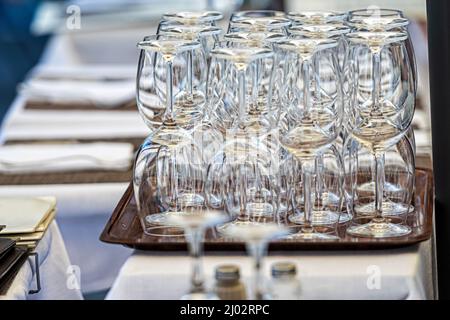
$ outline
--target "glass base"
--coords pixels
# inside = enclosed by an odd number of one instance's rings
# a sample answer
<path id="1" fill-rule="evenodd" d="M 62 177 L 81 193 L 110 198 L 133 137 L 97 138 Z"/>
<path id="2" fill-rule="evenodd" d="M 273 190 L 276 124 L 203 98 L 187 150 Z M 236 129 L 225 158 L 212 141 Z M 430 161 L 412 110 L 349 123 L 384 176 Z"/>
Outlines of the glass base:
<path id="1" fill-rule="evenodd" d="M 248 203 L 246 206 L 246 212 L 250 212 L 252 217 L 268 217 L 272 216 L 274 212 L 274 208 L 271 204 L 260 202 L 262 203 L 255 202 L 251 202 L 253 203 Z"/>
<path id="2" fill-rule="evenodd" d="M 382 218 L 374 218 L 368 223 L 360 225 L 351 226 L 346 230 L 347 234 L 354 236 L 360 237 L 379 238 L 384 238 L 399 237 L 407 235 L 411 233 L 411 228 L 403 225 L 391 223 L 388 219 Z"/>
<path id="3" fill-rule="evenodd" d="M 185 233 L 183 229 L 179 227 L 169 226 L 146 226 L 144 230 L 144 232 L 146 235 L 158 237 L 185 237 Z"/>
<path id="4" fill-rule="evenodd" d="M 245 226 L 251 226 L 257 224 L 259 224 L 259 222 L 257 222 L 246 220 L 241 220 L 237 219 L 237 220 L 232 221 L 216 227 L 216 230 L 221 234 L 225 236 L 227 236 L 229 233 L 230 228 Z"/>
<path id="5" fill-rule="evenodd" d="M 331 225 L 337 223 L 338 221 L 342 223 L 351 220 L 346 214 L 347 221 L 343 221 L 338 213 L 332 211 L 326 210 L 314 210 L 312 214 L 311 221 L 312 226 L 327 225 Z M 292 223 L 301 225 L 305 224 L 304 213 L 292 214 L 288 219 Z"/>
<path id="6" fill-rule="evenodd" d="M 199 206 L 203 205 L 204 201 L 203 197 L 197 194 L 189 194 L 187 193 L 177 199 L 178 204 L 183 207 L 190 207 Z M 146 223 L 157 226 L 174 226 L 167 221 L 169 211 L 161 213 L 152 214 L 145 217 Z"/>
<path id="7" fill-rule="evenodd" d="M 220 300 L 218 296 L 216 294 L 212 293 L 191 293 L 184 295 L 179 299 L 182 300 Z"/>
<path id="8" fill-rule="evenodd" d="M 360 192 L 366 192 L 375 193 L 375 184 L 372 180 L 371 182 L 364 183 L 358 186 L 357 189 Z M 403 189 L 396 185 L 385 181 L 383 189 L 386 192 L 394 193 L 397 192 L 401 192 L 404 190 Z"/>
<path id="9" fill-rule="evenodd" d="M 318 232 L 313 228 L 302 228 L 299 232 L 285 236 L 283 239 L 290 240 L 337 240 L 340 238 L 332 234 Z"/>
<path id="10" fill-rule="evenodd" d="M 402 203 L 396 203 L 385 199 L 383 202 L 382 207 L 383 216 L 393 216 L 402 215 L 408 213 L 410 209 L 410 206 Z M 371 216 L 375 215 L 376 210 L 375 209 L 375 202 L 371 202 L 363 205 L 355 206 L 354 210 L 355 210 L 356 214 L 366 216 Z"/>
<path id="11" fill-rule="evenodd" d="M 146 223 L 150 224 L 151 225 L 162 226 L 167 225 L 167 213 L 158 213 L 156 214 L 152 214 L 145 217 Z"/>

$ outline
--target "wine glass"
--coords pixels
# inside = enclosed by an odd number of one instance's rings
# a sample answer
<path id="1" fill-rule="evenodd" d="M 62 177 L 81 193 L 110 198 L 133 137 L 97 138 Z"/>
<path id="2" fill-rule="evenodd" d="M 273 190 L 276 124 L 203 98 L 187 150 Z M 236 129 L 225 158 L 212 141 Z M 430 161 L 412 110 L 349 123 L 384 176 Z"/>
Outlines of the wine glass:
<path id="1" fill-rule="evenodd" d="M 328 70 L 331 72 L 337 72 L 340 77 L 342 92 L 343 104 L 348 105 L 349 92 L 351 88 L 349 78 L 348 47 L 348 43 L 345 35 L 350 32 L 350 28 L 340 23 L 335 22 L 331 22 L 326 24 L 313 24 L 297 25 L 290 28 L 290 37 L 294 39 L 315 39 L 328 38 L 336 40 L 338 44 L 335 49 L 338 61 L 337 70 Z M 321 171 L 324 166 L 324 162 L 322 154 L 318 154 L 315 160 L 316 176 L 315 182 L 317 183 L 316 190 L 319 196 L 318 203 L 321 203 L 321 189 L 324 184 Z M 348 222 L 351 218 L 350 214 L 339 212 L 333 212 L 329 217 L 324 219 L 324 211 L 320 215 L 322 218 L 313 215 L 313 225 L 324 224 L 328 221 L 333 221 L 340 215 L 340 223 Z M 314 61 L 315 81 L 320 89 L 323 85 L 320 81 L 320 73 L 326 70 L 320 70 L 321 59 L 320 52 L 317 52 Z M 335 143 L 336 151 L 342 151 L 342 143 L 346 138 L 345 130 L 341 127 L 340 136 L 341 139 L 337 139 Z M 320 103 L 322 90 L 314 90 L 315 100 Z M 336 163 L 341 164 L 341 160 L 336 159 Z M 328 191 L 327 195 L 331 195 Z M 336 207 L 335 208 L 340 210 L 340 208 Z M 335 154 L 338 156 L 339 152 Z"/>
<path id="2" fill-rule="evenodd" d="M 274 32 L 281 33 L 288 36 L 288 28 L 291 24 L 291 21 L 289 19 L 282 17 L 262 17 L 260 18 L 240 18 L 235 20 L 230 21 L 227 33 L 247 31 L 248 32 Z"/>
<path id="3" fill-rule="evenodd" d="M 187 40 L 195 40 L 199 41 L 202 45 L 205 54 L 209 62 L 210 54 L 211 50 L 219 40 L 220 36 L 223 31 L 218 27 L 213 26 L 197 25 L 190 25 L 168 24 L 162 24 L 159 30 L 159 34 L 164 35 L 168 35 L 177 36 Z"/>
<path id="4" fill-rule="evenodd" d="M 315 170 L 315 160 L 317 155 L 329 149 L 337 137 L 342 123 L 342 105 L 340 87 L 340 79 L 336 72 L 328 72 L 337 68 L 337 61 L 333 50 L 338 44 L 336 40 L 330 39 L 290 39 L 276 44 L 278 48 L 277 58 L 286 61 L 283 81 L 284 93 L 282 97 L 283 108 L 279 123 L 279 140 L 281 145 L 297 159 L 301 162 L 303 199 L 304 205 L 304 216 L 302 220 L 303 226 L 299 233 L 289 236 L 294 239 L 335 239 L 335 236 L 319 232 L 312 226 L 313 204 L 312 190 L 313 186 L 313 177 Z M 321 75 L 322 91 L 327 94 L 321 95 L 320 102 L 311 94 L 312 88 L 311 81 L 315 78 L 313 62 L 314 58 L 320 50 L 321 68 L 325 71 Z M 295 222 L 298 215 L 290 216 L 290 220 Z M 339 220 L 339 215 L 334 220 Z"/>
<path id="5" fill-rule="evenodd" d="M 256 18 L 282 18 L 286 17 L 286 16 L 285 12 L 281 11 L 271 10 L 248 10 L 244 11 L 235 12 L 231 15 L 230 20 L 231 21 L 236 21 L 241 19 Z"/>
<path id="6" fill-rule="evenodd" d="M 260 98 L 261 83 L 258 82 L 259 77 L 253 76 L 253 72 L 259 70 L 253 66 L 257 63 L 261 63 L 262 66 L 266 66 L 267 59 L 272 59 L 273 53 L 269 48 L 249 47 L 236 48 L 223 46 L 212 50 L 212 57 L 207 94 L 208 106 L 209 111 L 208 114 L 211 120 L 224 135 L 240 134 L 244 136 L 253 135 L 261 136 L 268 133 L 273 127 L 273 123 L 270 122 L 270 117 L 265 117 L 266 113 L 259 112 L 260 109 L 269 109 L 266 106 L 267 99 L 263 101 L 259 100 Z"/>
<path id="7" fill-rule="evenodd" d="M 409 20 L 405 18 L 403 12 L 399 10 L 389 9 L 383 9 L 377 8 L 375 9 L 364 9 L 349 11 L 347 18 L 347 24 L 356 31 L 371 31 L 375 32 L 380 31 L 394 31 L 407 33 L 408 37 L 405 42 L 405 46 L 408 53 L 408 58 L 413 69 L 415 91 L 417 87 L 417 79 L 415 75 L 417 74 L 417 67 L 415 59 L 414 48 L 410 37 L 408 31 Z"/>
<path id="8" fill-rule="evenodd" d="M 252 294 L 254 300 L 262 300 L 266 293 L 266 290 L 264 284 L 264 278 L 261 271 L 262 271 L 264 256 L 266 255 L 268 242 L 273 239 L 280 238 L 286 235 L 291 231 L 285 227 L 276 223 L 267 223 L 265 224 L 250 224 L 242 225 L 244 224 L 234 225 L 227 229 L 226 234 L 228 236 L 235 239 L 240 239 L 245 242 L 248 254 L 252 256 L 253 260 L 253 269 Z"/>
<path id="9" fill-rule="evenodd" d="M 343 212 L 345 199 L 344 194 L 344 164 L 341 155 L 333 143 L 328 149 L 323 151 L 320 155 L 320 162 L 316 160 L 318 159 L 317 155 L 314 162 L 314 170 L 315 174 L 312 178 L 313 189 L 311 191 L 311 226 L 319 228 L 322 232 L 331 233 L 336 233 L 336 228 L 338 223 L 344 223 L 350 221 L 352 216 L 346 212 Z M 305 219 L 305 207 L 304 186 L 302 182 L 300 174 L 294 178 L 291 192 L 293 212 L 287 216 L 287 221 L 299 225 L 304 225 L 308 223 Z M 318 168 L 319 164 L 322 167 Z M 343 214 L 346 217 L 342 218 Z"/>
<path id="10" fill-rule="evenodd" d="M 205 99 L 206 67 L 206 60 L 205 55 L 200 45 L 190 46 L 191 49 L 179 52 L 175 55 L 171 63 L 172 67 L 173 114 L 176 119 L 178 124 L 185 129 L 190 129 L 202 119 L 204 111 L 203 108 Z M 137 84 L 136 97 L 138 109 L 142 118 L 150 129 L 155 130 L 161 126 L 166 109 L 167 101 L 166 96 L 167 92 L 166 83 L 166 76 L 167 70 L 163 56 L 161 52 L 154 51 L 141 47 L 137 73 Z M 198 41 L 190 39 L 183 39 L 179 37 L 171 35 L 155 35 L 145 37 L 142 43 L 160 40 L 162 42 L 169 43 L 179 41 L 197 43 Z M 188 57 L 194 57 L 191 61 Z M 196 81 L 188 80 L 196 78 Z M 185 63 L 188 61 L 194 63 Z"/>
<path id="11" fill-rule="evenodd" d="M 161 26 L 165 24 L 176 24 L 189 25 L 193 26 L 194 25 L 198 25 L 215 26 L 217 21 L 221 20 L 223 18 L 223 14 L 219 12 L 215 11 L 197 11 L 199 12 L 191 11 L 182 11 L 184 12 L 168 13 L 164 14 L 158 26 L 157 33 L 158 33 Z"/>
<path id="12" fill-rule="evenodd" d="M 175 106 L 179 111 L 180 117 L 190 121 L 190 123 L 198 124 L 204 114 L 203 110 L 206 99 L 205 96 L 208 68 L 209 54 L 211 43 L 215 43 L 215 37 L 217 37 L 223 32 L 220 28 L 208 26 L 196 25 L 162 25 L 159 31 L 161 35 L 173 37 L 187 40 L 201 42 L 203 50 L 194 50 L 186 52 L 187 67 L 186 74 L 186 84 L 184 90 L 180 91 L 175 97 Z"/>
<path id="13" fill-rule="evenodd" d="M 403 136 L 396 144 L 386 149 L 384 153 L 384 165 L 383 210 L 383 215 L 395 220 L 405 221 L 407 214 L 413 210 L 412 200 L 415 178 L 415 159 L 413 149 L 407 137 Z M 375 182 L 373 178 L 374 174 L 374 160 L 370 150 L 350 137 L 346 142 L 345 149 L 343 157 L 346 169 L 346 194 L 348 210 L 353 213 L 354 218 L 354 222 L 363 221 L 373 216 L 375 209 Z"/>
<path id="14" fill-rule="evenodd" d="M 382 32 L 367 32 L 361 31 L 349 33 L 347 36 L 351 44 L 351 57 L 354 69 L 355 90 L 352 105 L 348 110 L 346 126 L 352 137 L 371 151 L 374 161 L 375 204 L 373 213 L 374 217 L 369 223 L 348 227 L 347 233 L 354 236 L 381 238 L 405 236 L 412 231 L 408 226 L 395 224 L 385 217 L 389 212 L 383 211 L 383 197 L 385 181 L 384 162 L 386 149 L 398 142 L 406 132 L 411 123 L 414 111 L 415 89 L 413 71 L 405 44 L 407 33 L 390 31 Z"/>
<path id="15" fill-rule="evenodd" d="M 292 22 L 293 25 L 305 25 L 324 24 L 336 22 L 343 22 L 346 17 L 346 13 L 342 13 L 333 11 L 303 11 L 301 12 L 290 12 L 286 15 Z"/>
<path id="16" fill-rule="evenodd" d="M 195 41 L 187 41 L 179 39 L 159 39 L 153 38 L 139 42 L 138 47 L 157 61 L 149 66 L 163 66 L 162 70 L 151 72 L 150 76 L 165 78 L 165 88 L 159 88 L 159 94 L 165 102 L 165 109 L 160 126 L 152 132 L 139 149 L 135 160 L 133 172 L 133 183 L 135 198 L 143 229 L 147 234 L 153 234 L 151 230 L 161 230 L 161 228 L 153 228 L 151 227 L 164 225 L 166 218 L 165 212 L 170 210 L 170 204 L 166 199 L 173 199 L 175 195 L 165 198 L 161 197 L 161 187 L 166 180 L 170 185 L 176 178 L 175 171 L 166 169 L 170 163 L 171 155 L 178 146 L 192 143 L 191 134 L 182 128 L 176 119 L 174 108 L 174 75 L 176 75 L 174 64 L 186 64 L 183 53 L 200 47 L 200 43 Z M 141 80 L 138 70 L 138 81 Z"/>
<path id="17" fill-rule="evenodd" d="M 417 65 L 415 59 L 414 48 L 410 37 L 408 31 L 409 20 L 405 18 L 403 12 L 399 10 L 374 8 L 376 9 L 364 9 L 349 11 L 347 18 L 347 24 L 352 27 L 356 31 L 396 31 L 408 33 L 408 37 L 405 42 L 405 45 L 411 65 L 412 65 L 414 81 L 414 91 L 417 91 Z M 414 134 L 412 127 L 407 130 L 406 135 L 409 139 L 415 153 L 416 148 Z"/>
<path id="18" fill-rule="evenodd" d="M 279 112 L 276 104 L 272 103 L 272 96 L 270 88 L 274 72 L 274 61 L 272 56 L 267 58 L 259 60 L 251 64 L 252 70 L 249 70 L 252 78 L 248 77 L 248 85 L 253 87 L 252 91 L 255 96 L 249 100 L 248 114 L 257 122 L 258 118 L 261 125 L 266 126 L 265 130 L 270 130 L 276 127 L 277 117 Z M 274 44 L 287 38 L 284 34 L 272 32 L 234 32 L 224 35 L 224 39 L 229 47 L 238 48 L 243 48 L 247 47 L 254 48 L 267 48 L 273 51 Z"/>

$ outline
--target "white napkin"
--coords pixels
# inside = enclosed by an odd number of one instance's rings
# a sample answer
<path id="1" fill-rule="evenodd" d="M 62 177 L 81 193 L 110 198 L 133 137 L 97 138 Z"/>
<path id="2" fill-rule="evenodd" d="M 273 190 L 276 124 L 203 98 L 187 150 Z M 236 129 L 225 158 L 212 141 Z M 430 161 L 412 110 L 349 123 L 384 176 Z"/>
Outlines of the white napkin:
<path id="1" fill-rule="evenodd" d="M 56 139 L 81 139 L 104 138 L 133 137 L 144 137 L 148 135 L 150 131 L 140 117 L 138 112 L 132 111 L 75 111 L 25 110 L 21 110 L 9 118 L 3 126 L 3 136 L 4 140 Z"/>
<path id="2" fill-rule="evenodd" d="M 101 108 L 114 108 L 133 100 L 135 96 L 135 80 L 105 81 L 85 81 L 62 79 L 53 80 L 37 79 L 31 79 L 19 87 L 20 93 L 24 95 L 26 99 L 52 103 L 85 103 L 93 104 Z"/>
<path id="3" fill-rule="evenodd" d="M 135 81 L 136 75 L 136 66 L 134 65 L 107 64 L 97 65 L 69 65 L 66 64 L 62 65 L 39 65 L 32 69 L 28 77 L 35 79 L 59 79 L 85 81 L 96 81 L 127 80 Z"/>
<path id="4" fill-rule="evenodd" d="M 8 145 L 0 147 L 0 172 L 8 173 L 23 172 L 75 171 L 79 170 L 94 169 L 126 170 L 130 167 L 133 156 L 133 148 L 132 144 L 126 143 L 106 143 L 91 143 L 49 144 L 24 144 Z"/>
<path id="5" fill-rule="evenodd" d="M 81 219 L 88 216 L 88 223 L 92 222 L 89 218 L 93 216 L 103 217 L 98 232 L 101 230 L 128 186 L 129 182 L 117 182 L 113 183 L 91 183 L 69 184 L 21 185 L 0 185 L 0 197 L 35 197 L 48 195 L 50 194 L 56 197 L 58 201 L 58 219 L 65 218 L 69 218 L 69 221 L 80 221 L 72 219 Z"/>
<path id="6" fill-rule="evenodd" d="M 0 221 L 6 225 L 6 228 L 0 231 L 1 234 L 33 233 L 39 225 L 56 206 L 56 197 L 50 197 L 30 198 L 26 197 L 2 197 L 0 200 Z"/>

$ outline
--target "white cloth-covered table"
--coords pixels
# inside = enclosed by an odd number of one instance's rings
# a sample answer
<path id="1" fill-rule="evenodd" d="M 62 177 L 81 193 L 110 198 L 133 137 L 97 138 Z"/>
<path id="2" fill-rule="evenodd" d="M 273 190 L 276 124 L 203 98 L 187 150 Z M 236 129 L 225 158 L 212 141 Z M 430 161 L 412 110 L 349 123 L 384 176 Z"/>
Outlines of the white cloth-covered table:
<path id="1" fill-rule="evenodd" d="M 128 183 L 99 183 L 97 184 L 29 185 L 0 185 L 0 196 L 32 196 L 52 195 L 57 198 L 58 214 L 57 218 L 71 261 L 81 269 L 81 288 L 84 293 L 94 292 L 108 289 L 116 277 L 119 269 L 132 251 L 124 247 L 106 244 L 99 241 L 99 237 L 112 212 L 126 188 Z M 42 139 L 60 139 L 93 138 L 106 139 L 133 136 L 146 136 L 148 130 L 137 112 L 127 111 L 107 111 L 69 112 L 65 120 L 63 111 L 24 111 L 25 99 L 19 94 L 4 119 L 0 133 L 0 144 L 9 139 L 23 140 Z M 71 59 L 71 54 L 83 54 L 67 48 L 71 48 L 69 36 L 60 35 L 53 38 L 50 42 L 37 69 L 40 70 L 48 66 L 58 65 L 57 70 L 62 71 L 61 66 L 67 66 L 70 72 L 89 71 L 94 74 L 131 76 L 134 80 L 137 49 L 134 45 L 130 48 L 128 58 L 120 65 L 87 65 L 75 58 Z M 135 43 L 142 37 L 131 31 L 125 38 L 132 37 L 129 41 Z"/>
<path id="2" fill-rule="evenodd" d="M 297 265 L 298 275 L 301 282 L 303 299 L 433 299 L 433 277 L 431 240 L 418 245 L 399 249 L 366 251 L 304 251 L 296 253 L 275 252 L 265 259 L 265 277 L 269 277 L 271 263 L 278 261 L 292 261 Z M 190 260 L 185 254 L 180 254 L 136 251 L 124 264 L 116 281 L 108 294 L 107 299 L 178 299 L 189 289 Z M 212 286 L 214 268 L 219 264 L 232 263 L 240 266 L 243 279 L 248 283 L 251 272 L 251 261 L 247 256 L 230 253 L 222 254 L 208 254 L 204 260 L 204 268 L 208 287 Z"/>
<path id="3" fill-rule="evenodd" d="M 56 197 L 58 210 L 57 220 L 64 238 L 71 261 L 80 267 L 82 273 L 81 282 L 81 288 L 84 293 L 94 292 L 108 289 L 114 280 L 120 267 L 132 251 L 124 247 L 114 246 L 100 242 L 99 237 L 113 210 L 127 187 L 129 183 L 93 183 L 89 184 L 64 184 L 42 185 L 0 185 L 0 196 L 24 196 L 31 197 L 52 195 Z M 24 118 L 22 112 L 24 100 L 19 96 L 13 104 L 6 120 L 4 121 L 0 135 L 0 141 L 3 142 L 8 136 L 8 129 L 18 119 Z M 103 137 L 113 134 L 118 124 L 110 124 L 103 132 Z M 141 122 L 137 113 L 131 118 L 129 127 Z M 39 125 L 39 118 L 34 125 L 41 127 L 41 131 L 45 132 L 45 126 Z M 25 137 L 26 130 L 17 132 L 22 132 L 22 136 Z M 82 132 L 84 128 L 78 128 L 78 132 Z M 28 138 L 33 137 L 28 134 Z"/>
<path id="4" fill-rule="evenodd" d="M 7 292 L 6 295 L 0 296 L 0 299 L 28 300 L 65 299 L 77 300 L 82 299 L 82 297 L 77 278 L 72 271 L 76 269 L 71 264 L 60 232 L 57 224 L 54 220 L 50 225 L 48 230 L 35 249 L 39 256 L 39 264 L 41 287 L 40 293 L 32 294 L 28 294 L 28 290 L 36 288 L 36 281 L 34 261 L 34 257 L 29 257 L 19 271 Z"/>

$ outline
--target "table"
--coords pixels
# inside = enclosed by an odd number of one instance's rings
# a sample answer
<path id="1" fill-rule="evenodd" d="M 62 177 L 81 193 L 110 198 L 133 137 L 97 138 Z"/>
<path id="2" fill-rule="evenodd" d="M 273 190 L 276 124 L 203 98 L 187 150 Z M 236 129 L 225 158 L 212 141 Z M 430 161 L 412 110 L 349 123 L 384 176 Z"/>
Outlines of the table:
<path id="1" fill-rule="evenodd" d="M 268 278 L 271 263 L 278 261 L 292 261 L 297 265 L 298 275 L 301 282 L 303 299 L 434 299 L 434 276 L 432 239 L 420 244 L 403 248 L 387 250 L 361 251 L 305 251 L 292 253 L 280 252 L 273 252 L 265 260 L 264 271 Z M 179 299 L 189 288 L 190 261 L 185 253 L 172 253 L 136 251 L 128 259 L 122 267 L 118 277 L 107 295 L 107 299 Z M 216 265 L 227 263 L 232 263 L 240 266 L 242 278 L 248 283 L 251 272 L 251 261 L 244 254 L 229 253 L 210 253 L 205 257 L 204 264 L 208 287 L 212 286 L 213 272 Z"/>
<path id="2" fill-rule="evenodd" d="M 29 294 L 28 291 L 36 288 L 36 282 L 34 261 L 34 257 L 29 257 L 19 271 L 6 294 L 0 297 L 0 299 L 29 300 L 46 300 L 63 299 L 78 300 L 82 299 L 79 283 L 71 271 L 77 269 L 70 262 L 61 234 L 56 221 L 53 221 L 46 233 L 37 246 L 34 251 L 38 253 L 39 257 L 39 262 L 40 280 L 42 288 L 37 294 Z M 81 278 L 84 272 L 81 269 Z"/>
<path id="3" fill-rule="evenodd" d="M 98 238 L 112 211 L 129 183 L 92 183 L 90 184 L 57 184 L 35 185 L 0 185 L 0 196 L 28 196 L 32 197 L 52 195 L 57 198 L 58 213 L 57 220 L 66 243 L 68 253 L 72 262 L 80 266 L 84 273 L 81 279 L 81 288 L 84 293 L 101 291 L 109 288 L 113 282 L 122 264 L 133 250 L 118 246 L 114 246 L 100 242 Z M 60 65 L 74 67 L 90 63 L 97 67 L 102 63 L 103 49 L 99 46 L 95 46 L 96 39 L 103 37 L 104 33 L 94 34 L 86 40 L 82 34 L 79 38 L 68 35 L 57 35 L 51 39 L 37 68 L 49 65 Z M 149 30 L 135 31 L 125 31 L 122 37 L 118 31 L 118 38 L 123 39 L 127 43 L 128 53 L 120 55 L 124 60 L 111 62 L 125 67 L 131 65 L 134 74 L 137 50 L 134 44 Z M 23 115 L 24 99 L 18 95 L 9 110 L 4 120 L 0 133 L 0 143 L 4 143 L 9 133 L 7 129 L 10 123 L 15 121 Z M 136 122 L 145 127 L 136 110 L 135 114 Z M 89 51 L 91 59 L 87 59 L 85 51 Z M 109 34 L 114 38 L 114 33 L 104 32 Z M 98 61 L 92 60 L 96 54 Z"/>

